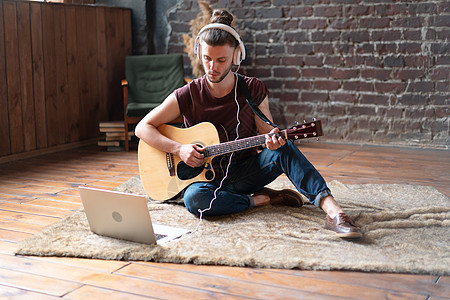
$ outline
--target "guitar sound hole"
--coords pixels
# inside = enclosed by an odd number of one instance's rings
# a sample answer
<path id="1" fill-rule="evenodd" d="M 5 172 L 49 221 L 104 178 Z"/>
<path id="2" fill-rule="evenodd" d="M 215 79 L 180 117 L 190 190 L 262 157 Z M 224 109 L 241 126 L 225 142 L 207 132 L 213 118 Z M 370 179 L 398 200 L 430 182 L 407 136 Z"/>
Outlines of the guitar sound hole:
<path id="1" fill-rule="evenodd" d="M 204 169 L 203 166 L 193 168 L 187 165 L 183 162 L 179 162 L 177 166 L 177 174 L 179 178 L 179 179 L 184 180 L 192 179 L 201 174 Z"/>
<path id="2" fill-rule="evenodd" d="M 214 173 L 210 170 L 209 170 L 205 172 L 205 178 L 208 180 L 212 180 L 214 177 Z"/>

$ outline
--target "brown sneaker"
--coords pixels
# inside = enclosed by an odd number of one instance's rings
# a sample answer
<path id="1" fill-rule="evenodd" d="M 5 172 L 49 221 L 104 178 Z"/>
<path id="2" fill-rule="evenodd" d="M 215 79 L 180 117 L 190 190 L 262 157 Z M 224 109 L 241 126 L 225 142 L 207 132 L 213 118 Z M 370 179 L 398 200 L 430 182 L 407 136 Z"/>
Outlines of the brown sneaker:
<path id="1" fill-rule="evenodd" d="M 270 199 L 270 205 L 282 205 L 296 207 L 300 207 L 303 205 L 303 201 L 301 195 L 297 192 L 293 190 L 289 189 L 277 190 L 271 189 L 266 187 L 254 193 L 254 196 L 259 195 L 267 195 Z"/>
<path id="2" fill-rule="evenodd" d="M 349 238 L 354 239 L 361 238 L 362 234 L 360 228 L 354 225 L 348 216 L 344 213 L 339 213 L 336 217 L 332 219 L 327 215 L 326 219 L 325 228 L 326 229 L 334 231 L 339 237 L 344 238 Z"/>

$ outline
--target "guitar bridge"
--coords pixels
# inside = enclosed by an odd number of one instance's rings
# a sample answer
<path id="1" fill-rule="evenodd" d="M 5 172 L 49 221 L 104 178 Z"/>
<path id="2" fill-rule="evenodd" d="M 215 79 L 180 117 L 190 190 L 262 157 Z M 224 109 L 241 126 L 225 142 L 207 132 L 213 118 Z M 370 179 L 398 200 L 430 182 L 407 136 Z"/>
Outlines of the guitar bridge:
<path id="1" fill-rule="evenodd" d="M 175 176 L 175 171 L 174 158 L 173 154 L 169 153 L 166 153 L 166 162 L 168 170 L 169 170 L 170 176 Z"/>

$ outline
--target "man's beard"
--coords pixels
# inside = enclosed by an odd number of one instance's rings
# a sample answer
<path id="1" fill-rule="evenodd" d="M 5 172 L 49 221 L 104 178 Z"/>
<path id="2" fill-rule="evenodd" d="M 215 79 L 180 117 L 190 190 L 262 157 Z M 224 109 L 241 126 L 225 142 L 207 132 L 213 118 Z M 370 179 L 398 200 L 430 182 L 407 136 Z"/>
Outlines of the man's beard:
<path id="1" fill-rule="evenodd" d="M 231 63 L 229 67 L 218 80 L 214 81 L 210 78 L 209 74 L 207 74 L 208 80 L 212 83 L 219 83 L 224 80 L 225 77 L 227 76 L 231 69 L 233 65 Z"/>

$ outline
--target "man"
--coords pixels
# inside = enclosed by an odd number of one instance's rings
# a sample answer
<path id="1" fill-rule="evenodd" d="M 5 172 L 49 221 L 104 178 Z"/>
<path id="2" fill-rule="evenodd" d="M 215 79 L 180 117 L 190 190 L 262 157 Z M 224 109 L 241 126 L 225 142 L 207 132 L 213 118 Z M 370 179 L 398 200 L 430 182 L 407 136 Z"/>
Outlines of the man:
<path id="1" fill-rule="evenodd" d="M 187 127 L 203 122 L 211 122 L 217 129 L 221 142 L 234 140 L 266 133 L 265 149 L 259 152 L 254 148 L 233 153 L 229 156 L 215 158 L 212 163 L 217 175 L 213 181 L 192 183 L 184 192 L 184 202 L 188 210 L 195 215 L 224 215 L 243 211 L 259 205 L 286 205 L 299 207 L 303 204 L 300 194 L 292 190 L 275 191 L 264 187 L 284 173 L 301 193 L 308 197 L 311 203 L 323 209 L 327 215 L 325 228 L 334 231 L 339 236 L 345 238 L 358 238 L 362 236 L 360 229 L 354 225 L 334 199 L 323 178 L 292 142 L 287 141 L 275 134 L 280 130 L 269 125 L 257 117 L 245 100 L 242 89 L 238 85 L 237 75 L 230 71 L 234 64 L 238 66 L 245 57 L 245 49 L 239 36 L 231 26 L 233 18 L 227 11 L 215 11 L 211 19 L 211 24 L 204 27 L 197 36 L 195 48 L 205 70 L 205 75 L 170 94 L 161 105 L 150 112 L 136 127 L 136 135 L 145 142 L 156 149 L 176 155 L 190 167 L 198 167 L 204 163 L 203 148 L 195 144 L 181 144 L 162 135 L 157 129 L 161 125 L 172 121 L 181 115 Z M 243 76 L 252 97 L 264 115 L 271 120 L 268 99 L 268 90 L 260 80 Z"/>

